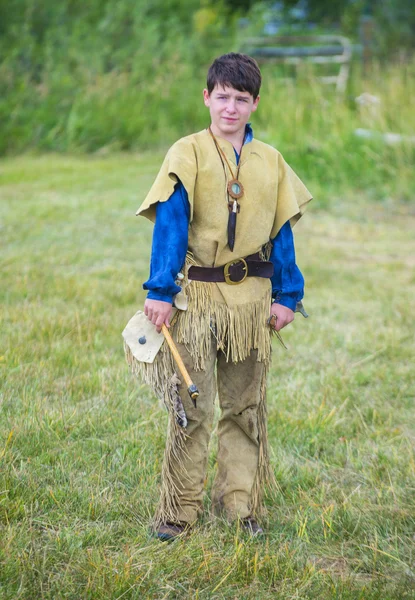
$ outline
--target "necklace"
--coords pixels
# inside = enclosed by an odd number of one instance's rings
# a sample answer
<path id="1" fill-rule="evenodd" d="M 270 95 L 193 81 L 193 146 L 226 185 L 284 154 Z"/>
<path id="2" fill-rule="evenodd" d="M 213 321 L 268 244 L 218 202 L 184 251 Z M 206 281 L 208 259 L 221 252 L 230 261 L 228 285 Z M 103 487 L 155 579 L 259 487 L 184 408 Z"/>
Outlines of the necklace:
<path id="1" fill-rule="evenodd" d="M 227 187 L 227 192 L 235 201 L 242 197 L 244 193 L 244 189 L 242 184 L 239 180 L 239 174 L 241 163 L 241 158 L 243 146 L 244 146 L 245 136 L 243 140 L 236 173 L 236 177 L 233 171 L 225 154 L 222 149 L 219 145 L 215 136 L 212 131 L 209 125 L 209 132 L 214 142 L 223 166 L 225 172 L 225 166 L 223 160 L 224 159 L 231 175 L 232 179 L 228 182 Z"/>
<path id="2" fill-rule="evenodd" d="M 231 251 L 233 251 L 235 242 L 236 230 L 236 225 L 237 215 L 240 210 L 240 206 L 237 200 L 243 196 L 244 192 L 244 188 L 238 178 L 241 164 L 241 157 L 245 139 L 245 135 L 242 144 L 236 173 L 236 177 L 227 159 L 226 155 L 220 147 L 210 127 L 209 128 L 209 132 L 212 138 L 221 161 L 224 172 L 226 177 L 225 161 L 232 178 L 227 184 L 228 202 L 228 208 L 229 212 L 227 232 L 228 238 L 228 244 Z M 233 199 L 229 201 L 229 195 Z"/>

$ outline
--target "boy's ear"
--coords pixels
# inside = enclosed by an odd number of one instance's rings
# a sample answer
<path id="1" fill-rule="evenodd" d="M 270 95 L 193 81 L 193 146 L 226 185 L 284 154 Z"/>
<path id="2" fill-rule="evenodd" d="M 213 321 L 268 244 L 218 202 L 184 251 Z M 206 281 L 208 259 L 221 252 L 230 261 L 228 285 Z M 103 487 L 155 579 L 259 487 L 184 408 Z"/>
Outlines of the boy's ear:
<path id="1" fill-rule="evenodd" d="M 258 95 L 256 99 L 255 99 L 253 104 L 252 111 L 253 112 L 257 110 L 258 104 L 260 100 L 260 96 Z"/>
<path id="2" fill-rule="evenodd" d="M 209 93 L 207 89 L 205 89 L 203 90 L 203 94 L 204 102 L 205 106 L 209 107 L 210 105 L 210 98 Z"/>

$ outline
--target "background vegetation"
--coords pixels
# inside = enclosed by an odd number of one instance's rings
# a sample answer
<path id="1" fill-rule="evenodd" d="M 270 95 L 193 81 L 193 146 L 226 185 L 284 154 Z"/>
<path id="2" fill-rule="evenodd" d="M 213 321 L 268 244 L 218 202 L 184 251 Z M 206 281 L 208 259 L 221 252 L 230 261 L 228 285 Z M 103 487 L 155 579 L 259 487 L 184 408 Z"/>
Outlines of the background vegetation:
<path id="1" fill-rule="evenodd" d="M 216 54 L 241 48 L 247 36 L 261 31 L 265 21 L 273 17 L 264 4 L 253 3 L 247 15 L 249 24 L 244 29 L 231 3 L 201 4 L 195 0 L 160 0 L 150 3 L 139 0 L 92 0 L 88 3 L 73 1 L 0 0 L 0 154 L 15 154 L 23 151 L 106 152 L 160 148 L 165 150 L 176 138 L 207 126 L 207 113 L 201 99 L 207 67 Z M 346 95 L 339 98 L 330 86 L 317 86 L 310 70 L 300 70 L 298 79 L 290 84 L 283 80 L 278 69 L 265 66 L 261 106 L 253 121 L 257 135 L 280 148 L 307 181 L 316 181 L 319 198 L 329 197 L 337 187 L 353 179 L 356 189 L 369 189 L 380 198 L 408 199 L 411 194 L 409 178 L 414 158 L 413 144 L 385 145 L 381 139 L 358 140 L 353 132 L 359 127 L 414 135 L 415 115 L 411 101 L 414 95 L 414 62 L 403 55 L 397 60 L 397 48 L 387 31 L 399 25 L 401 48 L 409 51 L 414 37 L 403 33 L 411 26 L 413 14 L 405 0 L 394 3 L 383 2 L 376 6 L 376 36 L 373 48 L 375 59 L 371 69 L 363 74 L 358 58 L 354 63 Z M 335 3 L 309 2 L 309 16 L 330 27 L 339 26 L 358 43 L 358 25 L 365 3 L 339 1 Z M 379 96 L 381 103 L 375 115 L 358 109 L 354 99 L 364 91 Z M 381 62 L 385 54 L 376 39 L 389 40 L 388 50 L 394 61 Z M 294 27 L 287 2 L 283 29 Z M 397 185 L 391 180 L 397 174 Z"/>

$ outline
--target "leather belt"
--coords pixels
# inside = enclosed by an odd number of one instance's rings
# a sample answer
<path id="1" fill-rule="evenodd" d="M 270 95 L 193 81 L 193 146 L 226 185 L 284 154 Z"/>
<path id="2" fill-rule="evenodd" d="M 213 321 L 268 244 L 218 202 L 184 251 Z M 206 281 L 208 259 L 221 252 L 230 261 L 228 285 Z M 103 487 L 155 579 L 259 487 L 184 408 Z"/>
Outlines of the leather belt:
<path id="1" fill-rule="evenodd" d="M 188 278 L 191 280 L 206 282 L 216 282 L 214 283 L 224 282 L 230 285 L 236 285 L 241 283 L 248 277 L 252 277 L 271 278 L 274 272 L 274 266 L 272 262 L 261 260 L 259 253 L 248 256 L 244 258 L 240 258 L 230 261 L 224 265 L 216 267 L 209 267 L 191 266 L 188 271 Z"/>

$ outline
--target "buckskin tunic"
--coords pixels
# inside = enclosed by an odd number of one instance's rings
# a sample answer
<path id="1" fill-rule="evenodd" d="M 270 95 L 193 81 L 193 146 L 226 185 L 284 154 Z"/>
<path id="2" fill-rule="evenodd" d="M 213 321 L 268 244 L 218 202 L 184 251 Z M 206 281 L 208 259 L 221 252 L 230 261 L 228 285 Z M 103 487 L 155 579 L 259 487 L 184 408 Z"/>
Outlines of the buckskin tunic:
<path id="1" fill-rule="evenodd" d="M 239 175 L 244 190 L 237 219 L 235 249 L 230 251 L 227 238 L 228 209 L 227 188 L 229 173 L 224 168 L 208 129 L 178 140 L 169 150 L 154 184 L 137 213 L 155 221 L 156 203 L 169 200 L 177 182 L 181 181 L 188 195 L 190 214 L 187 260 L 184 268 L 183 293 L 188 297 L 188 309 L 180 312 L 171 330 L 186 365 L 200 392 L 197 409 L 193 407 L 185 388 L 178 380 L 170 353 L 164 346 L 153 364 L 135 364 L 126 348 L 127 358 L 135 371 L 163 398 L 170 411 L 169 428 L 162 474 L 161 498 L 155 521 L 194 522 L 201 510 L 216 392 L 215 367 L 217 363 L 217 383 L 221 413 L 218 429 L 218 469 L 212 492 L 214 508 L 225 511 L 229 518 L 244 518 L 260 511 L 263 486 L 272 479 L 268 458 L 265 397 L 267 372 L 271 351 L 270 329 L 267 324 L 271 302 L 271 286 L 269 278 L 248 277 L 238 285 L 189 281 L 187 271 L 191 265 L 215 267 L 258 252 L 266 259 L 269 243 L 288 220 L 293 226 L 303 213 L 311 194 L 276 149 L 255 139 L 243 147 Z M 179 393 L 189 420 L 185 431 L 178 426 L 175 417 L 175 396 Z M 221 137 L 216 138 L 230 165 L 237 167 L 233 145 Z"/>

